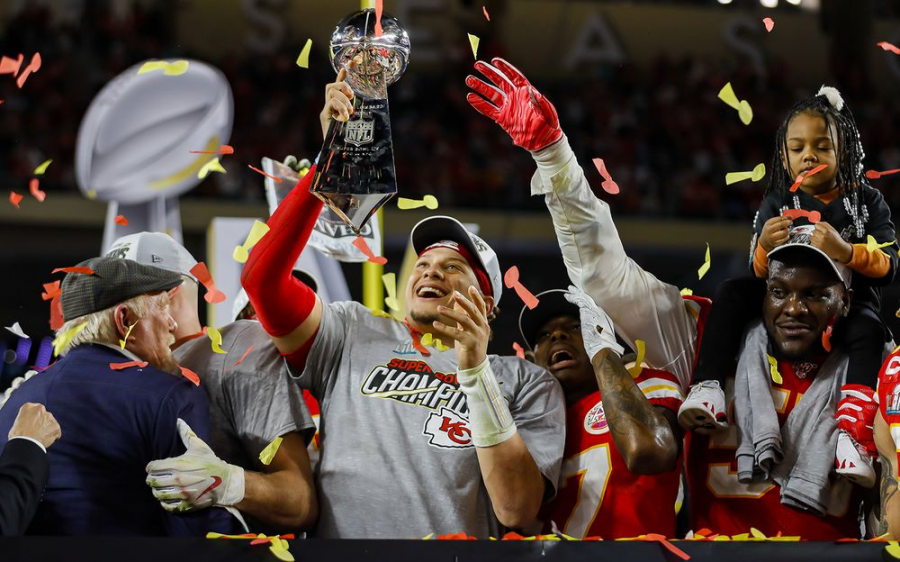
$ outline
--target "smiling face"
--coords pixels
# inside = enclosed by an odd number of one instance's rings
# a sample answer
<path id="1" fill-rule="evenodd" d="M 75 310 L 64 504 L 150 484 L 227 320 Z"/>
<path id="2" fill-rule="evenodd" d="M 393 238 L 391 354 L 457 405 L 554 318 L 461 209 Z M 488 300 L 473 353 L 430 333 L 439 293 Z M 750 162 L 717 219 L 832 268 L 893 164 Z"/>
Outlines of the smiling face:
<path id="1" fill-rule="evenodd" d="M 441 305 L 452 308 L 453 291 L 458 291 L 468 298 L 468 287 L 473 286 L 479 288 L 477 279 L 468 262 L 457 252 L 449 248 L 438 247 L 422 254 L 417 260 L 407 283 L 406 296 L 410 319 L 421 332 L 429 332 L 434 321 L 440 318 L 437 307 Z M 491 310 L 493 301 L 490 296 L 482 295 L 487 305 L 488 314 Z"/>
<path id="2" fill-rule="evenodd" d="M 534 359 L 536 364 L 546 369 L 558 379 L 569 402 L 573 402 L 572 397 L 576 400 L 597 390 L 593 367 L 584 348 L 579 318 L 564 315 L 552 318 L 541 327 L 535 339 Z"/>
<path id="3" fill-rule="evenodd" d="M 813 258 L 790 259 L 789 265 L 773 258 L 770 265 L 766 296 L 763 303 L 763 320 L 777 359 L 792 361 L 809 359 L 814 355 L 824 352 L 821 342 L 822 336 L 831 319 L 844 316 L 849 309 L 851 294 L 828 268 Z"/>
<path id="4" fill-rule="evenodd" d="M 837 157 L 836 135 L 824 117 L 812 112 L 802 112 L 792 118 L 787 127 L 785 164 L 792 179 L 824 163 L 829 167 L 804 180 L 801 184 L 801 189 L 810 194 L 819 194 L 834 190 L 838 164 Z"/>

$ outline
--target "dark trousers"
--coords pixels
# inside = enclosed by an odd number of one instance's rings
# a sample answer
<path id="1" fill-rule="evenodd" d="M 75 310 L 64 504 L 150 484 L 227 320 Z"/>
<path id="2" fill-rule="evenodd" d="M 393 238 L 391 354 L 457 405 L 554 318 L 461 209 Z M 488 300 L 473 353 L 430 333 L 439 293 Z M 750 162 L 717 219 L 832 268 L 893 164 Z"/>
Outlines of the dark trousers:
<path id="1" fill-rule="evenodd" d="M 747 324 L 761 316 L 762 304 L 766 291 L 766 280 L 754 277 L 744 277 L 724 281 L 718 288 L 705 326 L 702 343 L 693 377 L 693 383 L 716 379 L 724 389 L 724 379 L 735 371 L 738 353 Z M 865 303 L 852 304 L 848 316 L 837 321 L 831 345 L 840 345 L 849 355 L 846 384 L 862 384 L 874 388 L 881 365 L 883 349 L 887 334 L 884 324 L 876 312 Z"/>

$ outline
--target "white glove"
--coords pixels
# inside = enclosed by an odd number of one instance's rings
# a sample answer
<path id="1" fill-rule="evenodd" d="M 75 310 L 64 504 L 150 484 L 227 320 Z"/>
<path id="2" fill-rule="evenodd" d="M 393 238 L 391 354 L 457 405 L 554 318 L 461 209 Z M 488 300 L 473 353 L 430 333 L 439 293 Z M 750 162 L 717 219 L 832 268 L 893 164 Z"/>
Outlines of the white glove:
<path id="1" fill-rule="evenodd" d="M 220 506 L 234 506 L 244 498 L 245 491 L 244 468 L 226 463 L 217 457 L 210 447 L 192 431 L 188 424 L 179 418 L 177 422 L 178 431 L 187 450 L 182 456 L 153 461 L 146 466 L 147 477 L 146 482 L 152 489 L 153 495 L 160 501 L 163 508 L 171 512 L 193 511 L 215 505 Z"/>
<path id="2" fill-rule="evenodd" d="M 614 352 L 620 357 L 624 352 L 624 348 L 617 343 L 613 324 L 607 313 L 594 302 L 592 298 L 581 289 L 570 284 L 565 295 L 566 300 L 578 307 L 580 312 L 580 321 L 584 347 L 591 361 L 597 353 L 604 349 Z"/>

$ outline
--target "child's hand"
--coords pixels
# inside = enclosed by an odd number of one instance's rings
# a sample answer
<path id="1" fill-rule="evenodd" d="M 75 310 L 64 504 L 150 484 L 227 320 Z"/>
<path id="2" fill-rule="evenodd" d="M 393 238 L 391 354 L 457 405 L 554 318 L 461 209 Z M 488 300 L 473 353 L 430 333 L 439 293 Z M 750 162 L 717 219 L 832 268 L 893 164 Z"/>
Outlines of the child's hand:
<path id="1" fill-rule="evenodd" d="M 766 252 L 770 252 L 776 247 L 785 243 L 789 240 L 789 229 L 792 223 L 790 218 L 783 216 L 777 216 L 769 219 L 765 223 L 759 238 L 759 243 Z"/>
<path id="2" fill-rule="evenodd" d="M 834 260 L 844 264 L 848 263 L 852 259 L 853 249 L 852 245 L 845 241 L 836 230 L 836 229 L 826 222 L 820 222 L 815 225 L 815 229 L 810 240 L 810 245 L 821 250 Z"/>

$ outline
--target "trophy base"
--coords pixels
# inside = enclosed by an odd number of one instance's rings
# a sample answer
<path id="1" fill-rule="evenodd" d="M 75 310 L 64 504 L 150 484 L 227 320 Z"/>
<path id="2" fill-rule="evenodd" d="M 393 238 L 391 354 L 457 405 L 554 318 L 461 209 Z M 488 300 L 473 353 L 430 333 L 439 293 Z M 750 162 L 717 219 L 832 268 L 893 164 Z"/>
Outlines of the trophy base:
<path id="1" fill-rule="evenodd" d="M 348 194 L 330 193 L 318 191 L 312 191 L 319 198 L 352 229 L 355 234 L 360 235 L 362 229 L 373 214 L 393 197 L 394 193 Z"/>

